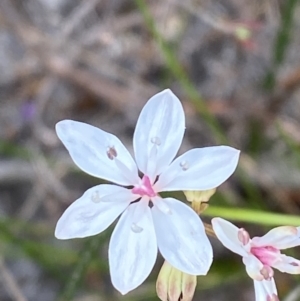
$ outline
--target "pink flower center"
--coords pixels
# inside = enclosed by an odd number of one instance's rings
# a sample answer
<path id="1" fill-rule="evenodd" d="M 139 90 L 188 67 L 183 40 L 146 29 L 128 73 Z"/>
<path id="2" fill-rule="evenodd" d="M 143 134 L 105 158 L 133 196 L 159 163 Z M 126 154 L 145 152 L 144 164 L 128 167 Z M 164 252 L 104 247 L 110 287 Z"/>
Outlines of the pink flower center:
<path id="1" fill-rule="evenodd" d="M 152 197 L 156 196 L 156 195 L 155 191 L 154 191 L 149 178 L 148 176 L 144 175 L 139 185 L 134 186 L 133 190 L 132 188 L 132 193 L 137 194 L 141 196 L 145 196 Z"/>
<path id="2" fill-rule="evenodd" d="M 280 254 L 280 250 L 274 247 L 270 246 L 266 246 L 264 247 L 252 247 L 250 251 L 253 255 L 259 259 L 264 265 L 271 266 L 277 260 L 281 253 Z"/>

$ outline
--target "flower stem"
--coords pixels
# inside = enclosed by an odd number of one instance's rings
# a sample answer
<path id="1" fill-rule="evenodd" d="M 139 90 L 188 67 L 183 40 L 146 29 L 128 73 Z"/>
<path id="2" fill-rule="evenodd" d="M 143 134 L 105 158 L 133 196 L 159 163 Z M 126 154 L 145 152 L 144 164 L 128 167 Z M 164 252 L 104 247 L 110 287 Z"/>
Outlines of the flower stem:
<path id="1" fill-rule="evenodd" d="M 283 214 L 264 212 L 266 211 L 252 210 L 248 209 L 232 208 L 210 206 L 201 214 L 204 216 L 216 217 L 216 216 L 220 217 L 234 221 L 238 221 L 247 222 L 264 225 L 273 226 L 283 225 L 298 226 L 300 225 L 300 216 Z"/>
<path id="2" fill-rule="evenodd" d="M 204 225 L 206 234 L 212 237 L 216 237 L 215 238 L 217 237 L 211 225 L 207 223 L 203 223 Z"/>

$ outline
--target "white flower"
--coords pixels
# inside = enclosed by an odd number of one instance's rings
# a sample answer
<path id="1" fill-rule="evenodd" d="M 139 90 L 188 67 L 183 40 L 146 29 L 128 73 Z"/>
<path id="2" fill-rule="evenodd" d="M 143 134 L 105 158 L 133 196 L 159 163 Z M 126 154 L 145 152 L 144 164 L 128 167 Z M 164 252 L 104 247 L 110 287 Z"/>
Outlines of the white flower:
<path id="1" fill-rule="evenodd" d="M 221 218 L 214 218 L 212 221 L 213 230 L 218 238 L 225 247 L 242 256 L 248 274 L 254 281 L 256 301 L 279 301 L 273 275 L 274 274 L 273 267 L 282 272 L 293 274 L 300 274 L 300 261 L 292 257 L 281 254 L 280 250 L 294 247 L 300 245 L 300 227 L 284 226 L 274 228 L 262 237 L 255 237 L 251 240 L 248 233 L 242 228 L 238 228 L 229 222 Z"/>
<path id="2" fill-rule="evenodd" d="M 166 260 L 174 267 L 186 273 L 194 275 L 203 275 L 207 273 L 212 261 L 212 249 L 200 218 L 189 206 L 173 198 L 162 199 L 158 193 L 163 191 L 204 190 L 212 189 L 226 180 L 234 171 L 237 165 L 239 154 L 237 150 L 226 146 L 210 147 L 190 150 L 173 161 L 182 141 L 185 128 L 185 119 L 182 106 L 178 98 L 169 90 L 164 90 L 151 98 L 141 112 L 134 133 L 133 142 L 135 162 L 118 137 L 87 124 L 69 120 L 60 121 L 56 127 L 57 134 L 69 152 L 72 158 L 79 168 L 93 176 L 113 182 L 118 185 L 103 184 L 93 187 L 88 190 L 66 210 L 57 223 L 55 234 L 57 238 L 62 239 L 85 237 L 95 235 L 105 230 L 122 214 L 113 232 L 109 246 L 109 261 L 112 284 L 123 294 L 137 287 L 147 278 L 155 263 L 158 249 Z M 143 177 L 139 177 L 138 169 Z"/>

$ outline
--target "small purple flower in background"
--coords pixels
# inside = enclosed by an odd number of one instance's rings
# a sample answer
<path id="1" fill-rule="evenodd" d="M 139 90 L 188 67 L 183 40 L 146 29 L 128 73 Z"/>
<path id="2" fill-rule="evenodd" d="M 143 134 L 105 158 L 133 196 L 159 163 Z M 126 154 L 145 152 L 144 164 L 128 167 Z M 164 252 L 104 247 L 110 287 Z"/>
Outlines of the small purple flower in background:
<path id="1" fill-rule="evenodd" d="M 135 162 L 120 140 L 113 135 L 87 124 L 69 120 L 60 121 L 56 127 L 57 134 L 68 150 L 74 162 L 84 171 L 91 175 L 116 183 L 116 185 L 104 184 L 93 187 L 88 190 L 66 210 L 57 223 L 55 234 L 58 239 L 69 239 L 95 235 L 105 230 L 122 214 L 113 232 L 109 245 L 109 263 L 112 282 L 116 289 L 124 294 L 137 287 L 148 277 L 155 263 L 158 249 L 166 260 L 177 269 L 192 275 L 206 275 L 212 262 L 212 249 L 199 216 L 188 206 L 173 198 L 161 198 L 158 193 L 163 191 L 204 190 L 215 188 L 225 181 L 235 170 L 238 162 L 239 150 L 225 146 L 209 147 L 190 150 L 173 161 L 181 144 L 185 129 L 185 118 L 182 106 L 178 98 L 169 90 L 164 90 L 151 98 L 144 107 L 138 119 L 133 139 Z M 142 178 L 139 177 L 138 169 L 142 174 Z"/>
<path id="2" fill-rule="evenodd" d="M 28 100 L 24 102 L 21 107 L 21 115 L 24 122 L 27 123 L 29 122 L 35 117 L 37 109 L 36 104 L 36 103 L 31 100 Z"/>
<path id="3" fill-rule="evenodd" d="M 238 228 L 229 222 L 221 218 L 214 218 L 212 221 L 213 230 L 218 238 L 224 246 L 233 252 L 243 257 L 243 263 L 245 264 L 247 273 L 254 281 L 256 301 L 279 301 L 273 276 L 274 274 L 273 267 L 282 272 L 293 274 L 300 274 L 300 261 L 292 257 L 281 254 L 280 250 L 294 247 L 300 245 L 300 227 L 284 226 L 274 228 L 262 237 L 255 237 L 251 239 L 248 233 L 242 228 Z"/>

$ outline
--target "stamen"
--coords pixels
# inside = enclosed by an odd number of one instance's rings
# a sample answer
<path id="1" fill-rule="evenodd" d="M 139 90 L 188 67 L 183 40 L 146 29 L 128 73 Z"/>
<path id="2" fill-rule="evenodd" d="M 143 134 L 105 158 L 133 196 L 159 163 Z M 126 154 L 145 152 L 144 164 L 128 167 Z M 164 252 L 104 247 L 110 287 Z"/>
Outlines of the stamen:
<path id="1" fill-rule="evenodd" d="M 132 223 L 131 228 L 132 231 L 136 233 L 139 233 L 143 231 L 143 228 L 139 226 L 135 223 Z"/>
<path id="2" fill-rule="evenodd" d="M 161 145 L 161 141 L 159 137 L 152 137 L 151 140 L 152 143 L 158 146 Z"/>
<path id="3" fill-rule="evenodd" d="M 248 243 L 250 240 L 250 236 L 248 232 L 243 228 L 240 228 L 238 231 L 238 240 L 244 245 L 248 244 Z"/>
<path id="4" fill-rule="evenodd" d="M 117 152 L 114 146 L 111 146 L 107 148 L 107 152 L 106 153 L 109 159 L 112 160 L 116 157 L 117 157 Z"/>
<path id="5" fill-rule="evenodd" d="M 267 301 L 279 301 L 279 299 L 277 295 L 273 293 L 272 295 L 268 295 L 267 297 Z"/>
<path id="6" fill-rule="evenodd" d="M 262 269 L 261 268 L 260 273 L 264 278 L 265 280 L 269 280 L 273 277 L 274 273 L 273 269 L 270 266 L 264 265 Z"/>
<path id="7" fill-rule="evenodd" d="M 92 194 L 91 199 L 94 203 L 99 203 L 100 202 L 100 198 L 99 191 L 96 191 Z"/>
<path id="8" fill-rule="evenodd" d="M 250 252 L 252 254 L 261 261 L 264 265 L 269 266 L 271 266 L 279 260 L 281 255 L 280 250 L 277 249 L 272 246 L 266 246 L 264 247 L 251 247 Z"/>
<path id="9" fill-rule="evenodd" d="M 189 167 L 189 165 L 187 161 L 184 161 L 180 162 L 180 165 L 183 171 L 186 171 Z"/>

